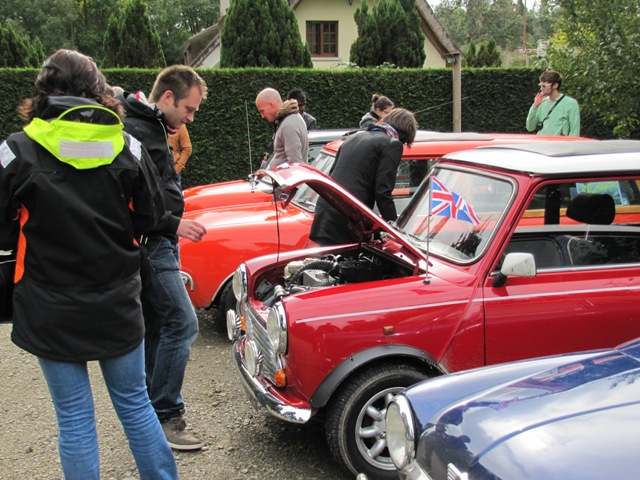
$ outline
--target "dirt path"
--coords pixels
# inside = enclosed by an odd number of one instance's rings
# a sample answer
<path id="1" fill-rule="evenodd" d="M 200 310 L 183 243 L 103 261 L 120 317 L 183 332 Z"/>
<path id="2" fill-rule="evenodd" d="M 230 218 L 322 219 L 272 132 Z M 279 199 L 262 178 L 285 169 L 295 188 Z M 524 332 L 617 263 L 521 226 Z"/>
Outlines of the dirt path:
<path id="1" fill-rule="evenodd" d="M 204 451 L 175 453 L 181 480 L 351 480 L 355 477 L 341 469 L 332 459 L 325 441 L 323 428 L 319 425 L 298 426 L 284 423 L 261 412 L 254 411 L 245 396 L 232 363 L 229 341 L 214 332 L 204 312 L 199 312 L 201 333 L 194 346 L 183 392 L 187 405 L 187 421 L 192 431 L 206 442 Z M 57 431 L 55 416 L 45 383 L 35 358 L 15 346 L 10 340 L 11 325 L 0 325 L 0 395 L 2 399 L 0 417 L 0 480 L 46 480 L 63 479 L 57 451 Z M 93 363 L 90 368 L 96 405 L 103 480 L 136 480 L 138 476 L 121 427 L 111 406 L 97 366 Z"/>

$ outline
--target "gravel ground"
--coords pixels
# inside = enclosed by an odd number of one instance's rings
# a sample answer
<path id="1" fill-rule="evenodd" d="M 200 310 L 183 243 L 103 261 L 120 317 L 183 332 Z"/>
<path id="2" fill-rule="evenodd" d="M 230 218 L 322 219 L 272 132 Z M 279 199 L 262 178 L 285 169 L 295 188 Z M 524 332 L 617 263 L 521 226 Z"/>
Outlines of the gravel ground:
<path id="1" fill-rule="evenodd" d="M 335 463 L 327 447 L 322 426 L 318 424 L 302 425 L 287 424 L 251 407 L 241 386 L 231 358 L 229 341 L 214 331 L 209 313 L 200 310 L 200 335 L 193 348 L 183 390 L 187 406 L 186 418 L 190 429 L 207 444 L 201 452 L 174 452 L 181 480 L 321 480 L 353 480 L 354 476 Z M 54 412 L 45 383 L 35 357 L 17 348 L 10 340 L 11 325 L 0 325 L 0 396 L 2 403 L 0 414 L 0 480 L 62 480 L 62 474 L 57 451 L 57 429 Z M 114 413 L 96 364 L 90 366 L 96 407 L 103 480 L 136 480 L 138 476 L 121 427 Z"/>

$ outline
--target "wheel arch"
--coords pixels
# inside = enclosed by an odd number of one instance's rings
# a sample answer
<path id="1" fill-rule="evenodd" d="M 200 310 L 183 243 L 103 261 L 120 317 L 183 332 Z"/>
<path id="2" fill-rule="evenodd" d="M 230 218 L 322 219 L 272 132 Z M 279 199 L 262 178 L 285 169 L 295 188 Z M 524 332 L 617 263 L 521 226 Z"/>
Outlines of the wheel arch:
<path id="1" fill-rule="evenodd" d="M 235 269 L 229 276 L 224 278 L 217 288 L 214 294 L 209 308 L 214 307 L 212 306 L 218 307 L 220 304 L 222 292 L 224 291 L 226 286 L 232 281 L 233 275 L 235 273 Z"/>
<path id="2" fill-rule="evenodd" d="M 402 363 L 414 365 L 426 373 L 432 372 L 434 376 L 445 374 L 432 356 L 417 348 L 405 345 L 385 345 L 371 348 L 362 351 L 349 357 L 339 364 L 323 381 L 315 391 L 309 402 L 314 408 L 321 408 L 326 406 L 334 393 L 348 378 L 363 370 L 382 363 Z"/>

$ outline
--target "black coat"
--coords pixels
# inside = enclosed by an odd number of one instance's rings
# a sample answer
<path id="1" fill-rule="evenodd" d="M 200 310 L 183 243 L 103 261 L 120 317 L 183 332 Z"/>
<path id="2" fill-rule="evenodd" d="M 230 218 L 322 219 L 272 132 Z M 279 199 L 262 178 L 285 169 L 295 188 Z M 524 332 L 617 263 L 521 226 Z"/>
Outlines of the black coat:
<path id="1" fill-rule="evenodd" d="M 99 105 L 90 100 L 71 97 L 51 97 L 42 119 L 53 120 L 70 107 L 85 106 L 87 114 L 70 114 L 64 119 L 72 125 L 58 134 L 13 133 L 0 148 L 0 250 L 18 250 L 15 279 L 12 340 L 16 345 L 40 357 L 61 361 L 85 361 L 115 357 L 133 351 L 144 338 L 144 325 L 139 297 L 141 289 L 139 249 L 133 239 L 135 231 L 145 232 L 153 228 L 164 208 L 161 194 L 151 160 L 135 139 L 125 136 L 125 145 L 120 153 L 87 146 L 92 144 L 115 145 L 123 134 L 116 128 L 107 141 L 95 142 L 95 131 L 114 127 L 114 116 L 91 108 Z M 79 166 L 66 158 L 49 152 L 44 145 L 46 139 L 61 147 L 68 144 L 88 158 L 77 158 L 74 153 L 69 154 Z M 97 166 L 96 157 L 109 157 Z"/>
<path id="2" fill-rule="evenodd" d="M 335 164 L 331 173 L 331 177 L 369 207 L 377 206 L 380 215 L 387 221 L 393 221 L 398 217 L 392 195 L 395 185 L 398 167 L 403 153 L 403 144 L 382 131 L 366 130 L 349 137 L 338 151 Z M 311 240 L 321 245 L 339 244 L 356 242 L 360 240 L 349 228 L 348 220 L 321 198 L 317 203 L 310 235 Z"/>
<path id="3" fill-rule="evenodd" d="M 168 128 L 164 121 L 164 114 L 157 109 L 146 103 L 139 101 L 133 93 L 125 92 L 122 97 L 126 112 L 126 116 L 124 120 L 125 130 L 139 140 L 148 152 L 158 172 L 164 194 L 165 211 L 153 231 L 148 235 L 162 235 L 176 242 L 177 238 L 176 233 L 182 216 L 184 212 L 184 200 L 178 174 L 175 172 L 174 158 L 169 146 L 167 136 Z"/>

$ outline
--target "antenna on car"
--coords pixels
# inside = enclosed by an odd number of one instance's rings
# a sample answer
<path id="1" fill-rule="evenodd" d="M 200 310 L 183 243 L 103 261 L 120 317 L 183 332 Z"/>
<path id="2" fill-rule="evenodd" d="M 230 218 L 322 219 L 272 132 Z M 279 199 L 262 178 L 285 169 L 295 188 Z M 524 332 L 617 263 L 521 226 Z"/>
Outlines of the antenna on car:
<path id="1" fill-rule="evenodd" d="M 427 222 L 427 243 L 426 241 L 427 248 L 426 257 L 425 278 L 423 282 L 425 284 L 430 284 L 429 275 L 429 267 L 430 245 L 430 226 L 431 222 L 432 202 L 432 190 L 433 182 L 432 183 L 433 168 L 429 174 L 428 179 L 429 185 L 428 183 L 429 192 L 428 199 Z"/>
<path id="2" fill-rule="evenodd" d="M 249 125 L 248 108 L 246 100 L 245 103 L 246 120 L 247 130 L 248 144 L 249 156 L 250 170 L 250 174 L 253 173 L 252 161 L 251 152 L 251 148 L 250 129 Z"/>

